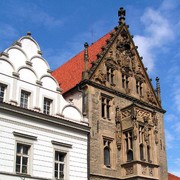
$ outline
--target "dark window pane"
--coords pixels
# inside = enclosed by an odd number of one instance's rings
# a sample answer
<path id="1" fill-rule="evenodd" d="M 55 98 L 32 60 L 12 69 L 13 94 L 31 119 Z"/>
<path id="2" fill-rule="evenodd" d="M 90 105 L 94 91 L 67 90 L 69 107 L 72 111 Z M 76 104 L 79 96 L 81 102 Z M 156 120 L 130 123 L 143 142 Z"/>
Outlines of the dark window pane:
<path id="1" fill-rule="evenodd" d="M 104 150 L 104 165 L 109 166 L 110 166 L 110 151 L 108 147 L 105 147 Z"/>
<path id="2" fill-rule="evenodd" d="M 58 163 L 55 163 L 55 171 L 59 170 L 58 169 Z"/>
<path id="3" fill-rule="evenodd" d="M 23 165 L 27 165 L 28 161 L 28 158 L 27 157 L 23 157 L 23 162 L 22 163 Z"/>
<path id="4" fill-rule="evenodd" d="M 27 175 L 27 166 L 23 165 L 22 168 L 22 173 L 26 173 Z"/>
<path id="5" fill-rule="evenodd" d="M 20 173 L 20 165 L 16 164 L 16 172 Z"/>
<path id="6" fill-rule="evenodd" d="M 24 145 L 23 148 L 23 154 L 29 155 L 28 154 L 29 146 Z"/>
<path id="7" fill-rule="evenodd" d="M 127 155 L 127 161 L 132 161 L 133 159 L 133 152 L 130 150 L 128 150 Z"/>
<path id="8" fill-rule="evenodd" d="M 140 148 L 140 160 L 144 160 L 143 145 L 141 143 Z"/>
<path id="9" fill-rule="evenodd" d="M 22 145 L 21 144 L 17 144 L 17 153 L 21 153 Z"/>
<path id="10" fill-rule="evenodd" d="M 21 157 L 20 156 L 16 156 L 16 164 L 20 164 Z"/>
<path id="11" fill-rule="evenodd" d="M 55 171 L 54 174 L 55 177 L 58 178 L 58 171 Z"/>

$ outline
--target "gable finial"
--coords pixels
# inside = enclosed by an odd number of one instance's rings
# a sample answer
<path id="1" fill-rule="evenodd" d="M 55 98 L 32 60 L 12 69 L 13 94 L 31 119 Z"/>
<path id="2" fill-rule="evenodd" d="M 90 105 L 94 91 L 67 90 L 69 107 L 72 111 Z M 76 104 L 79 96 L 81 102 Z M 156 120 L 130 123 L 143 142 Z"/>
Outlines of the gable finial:
<path id="1" fill-rule="evenodd" d="M 85 42 L 84 45 L 84 68 L 83 75 L 83 79 L 87 79 L 88 77 L 88 60 L 89 62 L 88 48 L 89 46 L 87 42 Z"/>
<path id="2" fill-rule="evenodd" d="M 156 92 L 159 102 L 161 102 L 160 90 L 160 86 L 159 77 L 156 77 Z"/>
<path id="3" fill-rule="evenodd" d="M 31 36 L 31 32 L 28 31 L 27 34 L 27 36 Z"/>
<path id="4" fill-rule="evenodd" d="M 124 24 L 125 20 L 126 11 L 124 11 L 126 10 L 122 7 L 121 6 L 118 12 L 119 20 L 119 24 Z"/>

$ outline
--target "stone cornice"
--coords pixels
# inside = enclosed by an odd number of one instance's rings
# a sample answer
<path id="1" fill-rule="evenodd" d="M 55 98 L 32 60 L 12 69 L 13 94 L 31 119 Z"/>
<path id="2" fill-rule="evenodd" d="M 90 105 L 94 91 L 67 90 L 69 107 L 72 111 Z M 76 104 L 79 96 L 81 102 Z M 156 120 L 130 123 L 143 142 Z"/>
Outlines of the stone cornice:
<path id="1" fill-rule="evenodd" d="M 157 111 L 161 113 L 165 113 L 166 112 L 165 110 L 154 106 L 142 101 L 131 96 L 125 94 L 118 91 L 102 85 L 97 83 L 90 80 L 85 80 L 81 81 L 79 85 L 81 86 L 79 87 L 83 87 L 86 84 L 90 85 L 96 88 L 106 91 L 115 95 L 126 99 L 140 105 L 145 106 L 153 110 Z"/>
<path id="2" fill-rule="evenodd" d="M 88 133 L 90 131 L 90 127 L 86 125 L 74 122 L 68 119 L 61 117 L 56 117 L 52 116 L 37 112 L 36 111 L 23 108 L 2 102 L 0 102 L 0 110 L 2 111 L 6 111 L 9 115 L 10 111 L 12 113 L 18 114 L 17 115 L 31 118 L 36 121 L 39 120 L 39 121 L 43 121 L 47 123 L 53 124 L 53 125 L 62 127 L 70 129 L 72 129 L 86 133 Z"/>

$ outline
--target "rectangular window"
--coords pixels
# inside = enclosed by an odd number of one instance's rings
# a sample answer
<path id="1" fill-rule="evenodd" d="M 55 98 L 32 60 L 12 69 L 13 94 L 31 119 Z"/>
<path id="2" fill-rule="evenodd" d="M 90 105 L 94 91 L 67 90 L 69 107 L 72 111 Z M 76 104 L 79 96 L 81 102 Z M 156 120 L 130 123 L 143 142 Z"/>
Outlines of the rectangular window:
<path id="1" fill-rule="evenodd" d="M 20 105 L 20 107 L 27 108 L 28 108 L 28 104 L 30 93 L 25 91 L 21 91 Z"/>
<path id="2" fill-rule="evenodd" d="M 45 98 L 44 99 L 44 104 L 43 113 L 48 114 L 49 116 L 51 108 L 52 100 Z"/>
<path id="3" fill-rule="evenodd" d="M 136 81 L 136 93 L 140 95 L 141 97 L 142 95 L 142 82 L 137 80 Z"/>
<path id="4" fill-rule="evenodd" d="M 67 154 L 63 152 L 57 151 L 55 151 L 55 155 L 54 170 L 54 177 L 59 180 L 64 180 L 65 178 L 66 161 L 66 156 Z"/>
<path id="5" fill-rule="evenodd" d="M 104 118 L 110 119 L 112 117 L 110 117 L 111 103 L 111 98 L 109 97 L 102 96 L 101 99 L 101 117 Z"/>
<path id="6" fill-rule="evenodd" d="M 122 87 L 126 89 L 128 89 L 129 85 L 129 79 L 127 78 L 130 78 L 126 75 L 122 74 Z"/>
<path id="7" fill-rule="evenodd" d="M 114 70 L 112 68 L 108 67 L 107 68 L 107 73 L 106 77 L 107 81 L 111 84 L 114 84 Z"/>
<path id="8" fill-rule="evenodd" d="M 29 169 L 30 153 L 30 145 L 25 144 L 17 143 L 16 156 L 16 173 L 27 174 L 29 174 Z"/>
<path id="9" fill-rule="evenodd" d="M 5 86 L 0 84 L 0 102 L 3 102 L 4 100 L 5 90 Z"/>

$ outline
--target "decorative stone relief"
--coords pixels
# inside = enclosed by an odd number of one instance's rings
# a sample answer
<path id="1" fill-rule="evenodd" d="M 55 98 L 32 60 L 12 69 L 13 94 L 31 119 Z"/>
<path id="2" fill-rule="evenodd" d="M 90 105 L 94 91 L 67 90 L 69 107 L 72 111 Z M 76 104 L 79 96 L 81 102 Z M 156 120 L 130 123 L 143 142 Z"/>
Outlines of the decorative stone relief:
<path id="1" fill-rule="evenodd" d="M 130 175 L 134 173 L 133 170 L 133 166 L 130 166 L 125 168 L 126 174 L 126 175 Z"/>
<path id="2" fill-rule="evenodd" d="M 149 127 L 148 123 L 149 119 L 148 117 L 144 117 L 144 139 L 147 144 L 149 141 Z"/>
<path id="3" fill-rule="evenodd" d="M 146 166 L 142 166 L 142 174 L 145 175 L 147 174 L 147 167 Z"/>
<path id="4" fill-rule="evenodd" d="M 122 119 L 127 118 L 125 117 L 130 117 L 131 115 L 131 110 L 129 109 L 122 112 Z"/>
<path id="5" fill-rule="evenodd" d="M 137 116 L 136 109 L 134 106 L 131 110 L 131 115 L 133 126 L 133 139 L 136 140 L 137 138 L 138 131 L 138 127 Z"/>
<path id="6" fill-rule="evenodd" d="M 121 120 L 121 116 L 118 105 L 116 108 L 116 115 L 115 119 L 116 123 L 116 141 L 117 147 L 120 151 L 121 148 L 122 140 L 122 129 Z"/>
<path id="7" fill-rule="evenodd" d="M 151 103 L 156 105 L 157 104 L 155 100 L 154 94 L 148 89 L 147 92 L 147 100 Z"/>
<path id="8" fill-rule="evenodd" d="M 149 176 L 153 176 L 153 168 L 149 167 Z"/>
<path id="9" fill-rule="evenodd" d="M 103 71 L 102 73 L 102 70 L 99 70 L 96 76 L 95 75 L 95 80 L 103 84 L 105 84 L 106 80 L 106 75 Z"/>
<path id="10" fill-rule="evenodd" d="M 158 144 L 159 140 L 158 139 L 158 126 L 157 128 L 158 124 L 158 120 L 156 114 L 155 110 L 152 114 L 153 118 L 152 116 L 152 119 L 154 127 L 155 143 Z"/>
<path id="11" fill-rule="evenodd" d="M 137 113 L 137 117 L 143 118 L 146 117 L 150 118 L 151 115 L 150 112 L 144 110 L 139 108 L 138 107 L 136 111 Z"/>

